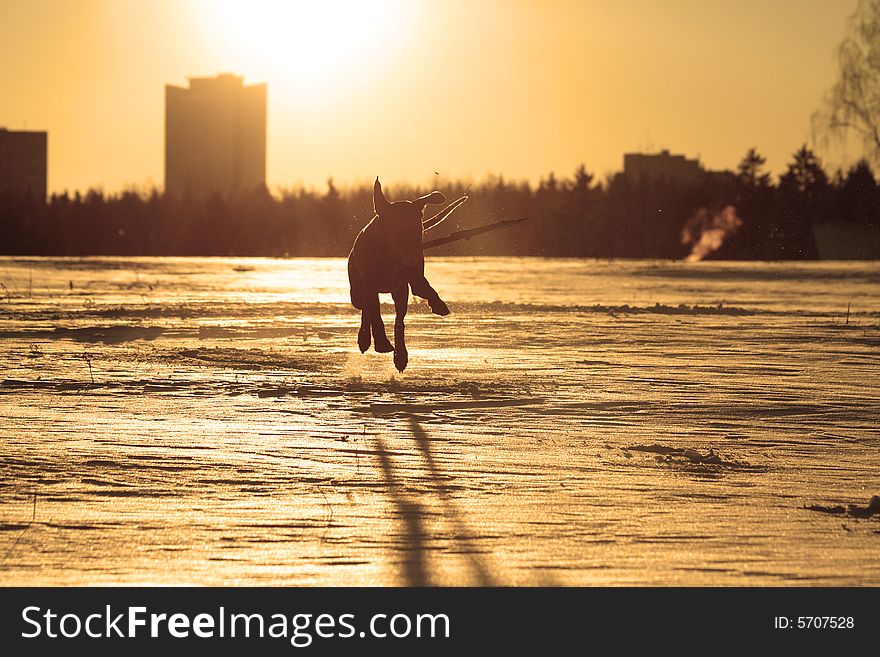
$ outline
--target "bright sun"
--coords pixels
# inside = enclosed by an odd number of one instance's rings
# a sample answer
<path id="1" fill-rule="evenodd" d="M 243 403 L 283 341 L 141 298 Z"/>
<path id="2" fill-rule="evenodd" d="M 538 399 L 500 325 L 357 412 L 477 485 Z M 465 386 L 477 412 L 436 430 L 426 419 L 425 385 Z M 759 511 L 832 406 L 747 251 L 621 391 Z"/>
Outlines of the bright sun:
<path id="1" fill-rule="evenodd" d="M 202 24 L 226 66 L 250 75 L 263 75 L 311 94 L 339 91 L 364 70 L 364 61 L 379 64 L 401 45 L 403 35 L 411 31 L 413 1 L 401 0 L 202 0 L 198 11 Z"/>

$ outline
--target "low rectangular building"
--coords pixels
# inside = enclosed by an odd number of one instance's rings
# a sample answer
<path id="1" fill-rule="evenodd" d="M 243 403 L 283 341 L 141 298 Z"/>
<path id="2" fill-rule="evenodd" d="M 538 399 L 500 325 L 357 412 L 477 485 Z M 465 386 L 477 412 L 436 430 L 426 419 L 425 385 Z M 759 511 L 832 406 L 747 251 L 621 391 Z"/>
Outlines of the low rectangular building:
<path id="1" fill-rule="evenodd" d="M 627 180 L 632 184 L 646 183 L 651 184 L 663 182 L 683 187 L 699 184 L 706 173 L 697 159 L 689 159 L 683 155 L 671 154 L 667 149 L 653 154 L 629 153 L 624 155 L 624 174 Z"/>

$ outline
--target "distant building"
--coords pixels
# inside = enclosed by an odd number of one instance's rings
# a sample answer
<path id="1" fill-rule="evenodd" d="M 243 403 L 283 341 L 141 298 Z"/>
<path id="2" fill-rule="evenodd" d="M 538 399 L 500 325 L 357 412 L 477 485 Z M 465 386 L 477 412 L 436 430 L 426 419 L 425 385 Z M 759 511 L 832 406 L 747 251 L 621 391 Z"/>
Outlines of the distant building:
<path id="1" fill-rule="evenodd" d="M 880 226 L 847 222 L 839 222 L 831 223 L 825 222 L 812 225 L 812 231 L 816 244 L 819 260 L 847 260 L 858 259 L 863 260 L 874 259 L 880 259 Z"/>
<path id="2" fill-rule="evenodd" d="M 165 166 L 165 193 L 174 197 L 205 198 L 218 194 L 226 197 L 265 186 L 266 176 L 266 110 L 267 84 L 244 86 L 242 77 L 229 74 L 222 74 L 213 78 L 189 78 L 189 88 L 166 85 Z"/>
<path id="3" fill-rule="evenodd" d="M 0 127 L 0 195 L 10 194 L 24 196 L 30 196 L 44 202 L 47 194 L 47 132 L 25 131 L 11 131 Z"/>
<path id="4" fill-rule="evenodd" d="M 624 175 L 629 183 L 655 183 L 663 181 L 684 187 L 698 184 L 704 179 L 707 172 L 703 169 L 697 159 L 689 159 L 682 155 L 673 155 L 667 150 L 663 150 L 656 154 L 629 153 L 624 155 Z"/>

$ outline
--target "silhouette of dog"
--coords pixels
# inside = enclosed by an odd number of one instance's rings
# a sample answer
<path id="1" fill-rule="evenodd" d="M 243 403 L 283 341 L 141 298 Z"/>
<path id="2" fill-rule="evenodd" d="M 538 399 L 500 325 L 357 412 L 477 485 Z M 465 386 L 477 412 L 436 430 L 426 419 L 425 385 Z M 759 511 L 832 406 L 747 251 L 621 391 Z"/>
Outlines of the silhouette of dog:
<path id="1" fill-rule="evenodd" d="M 348 270 L 352 305 L 361 311 L 361 324 L 358 334 L 358 345 L 363 354 L 371 345 L 371 336 L 376 351 L 382 353 L 394 352 L 394 364 L 401 373 L 408 365 L 408 353 L 405 342 L 404 321 L 407 311 L 410 288 L 415 295 L 426 299 L 435 314 L 443 316 L 450 314 L 449 308 L 429 283 L 424 274 L 425 263 L 422 246 L 422 233 L 446 219 L 462 202 L 461 198 L 430 219 L 424 220 L 424 211 L 427 204 L 442 204 L 447 199 L 437 190 L 413 200 L 389 202 L 385 197 L 377 176 L 373 191 L 374 217 L 361 231 L 356 238 L 348 259 Z M 395 306 L 394 345 L 388 341 L 380 312 L 379 293 L 391 293 Z"/>

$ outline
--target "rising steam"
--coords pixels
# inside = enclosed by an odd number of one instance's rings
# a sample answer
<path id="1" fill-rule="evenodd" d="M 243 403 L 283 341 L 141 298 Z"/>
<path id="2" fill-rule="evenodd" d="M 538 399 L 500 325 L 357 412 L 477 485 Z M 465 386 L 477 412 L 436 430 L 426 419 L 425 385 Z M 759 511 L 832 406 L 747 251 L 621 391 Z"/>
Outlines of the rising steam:
<path id="1" fill-rule="evenodd" d="M 687 256 L 686 261 L 700 261 L 721 247 L 726 238 L 736 233 L 743 223 L 736 213 L 736 209 L 731 205 L 727 205 L 721 210 L 713 214 L 705 207 L 699 209 L 686 223 L 682 231 L 681 240 L 683 245 L 692 246 L 691 253 Z"/>

